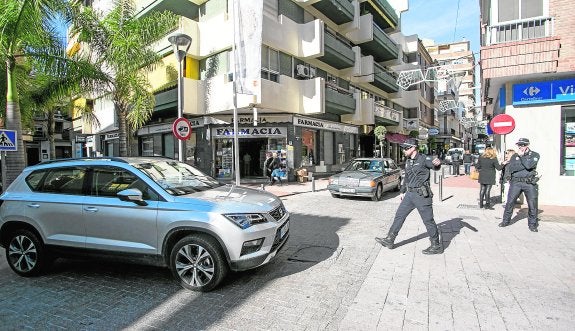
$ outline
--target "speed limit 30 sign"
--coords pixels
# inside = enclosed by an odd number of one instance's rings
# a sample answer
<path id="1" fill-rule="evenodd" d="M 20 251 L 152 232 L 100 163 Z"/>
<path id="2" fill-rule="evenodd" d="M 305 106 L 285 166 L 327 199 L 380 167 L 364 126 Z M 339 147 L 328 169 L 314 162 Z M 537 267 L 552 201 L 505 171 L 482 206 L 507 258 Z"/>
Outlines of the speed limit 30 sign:
<path id="1" fill-rule="evenodd" d="M 189 121 L 185 118 L 181 117 L 177 119 L 173 123 L 172 127 L 172 131 L 176 138 L 180 140 L 185 140 L 189 139 L 192 132 L 191 125 Z"/>

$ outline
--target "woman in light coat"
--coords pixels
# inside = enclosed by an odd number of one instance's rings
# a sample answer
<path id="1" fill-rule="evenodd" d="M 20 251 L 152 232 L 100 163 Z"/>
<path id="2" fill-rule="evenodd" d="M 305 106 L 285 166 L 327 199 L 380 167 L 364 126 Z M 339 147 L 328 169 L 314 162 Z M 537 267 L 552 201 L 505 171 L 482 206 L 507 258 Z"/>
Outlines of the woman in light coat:
<path id="1" fill-rule="evenodd" d="M 497 159 L 497 153 L 492 147 L 488 147 L 483 154 L 479 157 L 478 161 L 474 167 L 479 171 L 479 177 L 478 181 L 480 184 L 479 208 L 493 209 L 491 206 L 490 194 L 492 186 L 495 185 L 496 170 L 501 170 L 502 166 Z"/>

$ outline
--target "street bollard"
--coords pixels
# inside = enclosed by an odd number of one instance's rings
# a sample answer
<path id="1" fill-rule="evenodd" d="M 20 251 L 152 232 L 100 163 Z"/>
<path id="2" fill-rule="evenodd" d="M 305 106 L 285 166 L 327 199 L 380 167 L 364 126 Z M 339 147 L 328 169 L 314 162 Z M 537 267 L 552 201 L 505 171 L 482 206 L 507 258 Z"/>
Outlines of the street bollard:
<path id="1" fill-rule="evenodd" d="M 440 176 L 439 179 L 440 198 L 441 201 L 443 201 L 443 181 L 444 177 Z"/>
<path id="2" fill-rule="evenodd" d="M 434 184 L 437 184 L 437 171 L 434 170 L 433 174 L 434 172 Z"/>
<path id="3" fill-rule="evenodd" d="M 311 179 L 312 191 L 313 192 L 315 192 L 315 179 L 312 175 Z"/>

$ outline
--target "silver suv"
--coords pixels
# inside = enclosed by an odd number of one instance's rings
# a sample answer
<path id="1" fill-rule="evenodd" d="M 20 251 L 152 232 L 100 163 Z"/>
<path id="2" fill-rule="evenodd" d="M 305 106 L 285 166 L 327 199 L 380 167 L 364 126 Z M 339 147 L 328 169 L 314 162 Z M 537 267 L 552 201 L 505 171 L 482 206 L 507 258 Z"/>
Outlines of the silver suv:
<path id="1" fill-rule="evenodd" d="M 0 197 L 0 245 L 6 249 L 6 257 L 12 270 L 22 276 L 32 276 L 40 274 L 54 258 L 63 254 L 127 257 L 130 261 L 136 260 L 170 267 L 174 276 L 184 288 L 200 291 L 208 291 L 216 287 L 224 278 L 230 269 L 236 271 L 254 268 L 269 262 L 289 238 L 289 215 L 279 198 L 267 192 L 233 185 L 224 185 L 189 165 L 165 158 L 90 158 L 50 161 L 26 168 Z"/>

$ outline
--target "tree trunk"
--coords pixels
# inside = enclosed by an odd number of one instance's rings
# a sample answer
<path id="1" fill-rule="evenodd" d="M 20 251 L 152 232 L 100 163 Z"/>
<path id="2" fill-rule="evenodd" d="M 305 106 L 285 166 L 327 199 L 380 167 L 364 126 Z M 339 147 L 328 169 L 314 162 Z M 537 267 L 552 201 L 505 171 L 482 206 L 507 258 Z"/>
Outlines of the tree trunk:
<path id="1" fill-rule="evenodd" d="M 6 129 L 16 131 L 16 143 L 17 151 L 5 152 L 6 160 L 2 160 L 6 165 L 5 184 L 10 185 L 26 166 L 26 162 L 24 146 L 22 138 L 22 134 L 21 117 L 18 100 L 18 95 L 15 83 L 12 76 L 15 62 L 10 58 L 6 61 L 7 67 L 7 89 L 6 116 L 5 121 Z"/>
<path id="2" fill-rule="evenodd" d="M 50 159 L 52 160 L 56 158 L 55 143 L 55 139 L 54 135 L 55 131 L 55 113 L 53 110 L 49 110 L 47 116 L 48 114 L 48 124 L 47 128 L 48 132 L 47 131 L 49 141 L 50 151 Z"/>
<path id="3" fill-rule="evenodd" d="M 127 111 L 123 110 L 120 106 L 116 104 L 115 106 L 117 110 L 118 114 L 119 125 L 119 151 L 120 155 L 118 156 L 124 157 L 128 156 L 127 141 Z"/>

